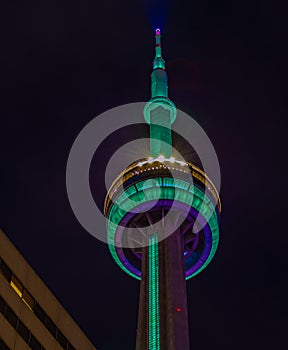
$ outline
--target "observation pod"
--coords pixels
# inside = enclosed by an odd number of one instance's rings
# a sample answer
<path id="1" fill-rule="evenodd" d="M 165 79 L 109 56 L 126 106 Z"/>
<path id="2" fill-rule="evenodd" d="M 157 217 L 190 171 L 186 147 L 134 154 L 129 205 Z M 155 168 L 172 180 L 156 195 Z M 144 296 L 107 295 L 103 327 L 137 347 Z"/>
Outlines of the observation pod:
<path id="1" fill-rule="evenodd" d="M 212 182 L 204 172 L 193 164 L 172 158 L 161 157 L 142 159 L 130 165 L 116 178 L 109 190 L 105 200 L 104 211 L 105 215 L 108 219 L 108 242 L 110 251 L 117 264 L 127 273 L 137 279 L 141 280 L 141 264 L 143 249 L 147 244 L 147 236 L 155 230 L 155 225 L 160 224 L 165 228 L 169 224 L 171 233 L 177 230 L 181 237 L 185 270 L 185 278 L 188 279 L 196 275 L 208 265 L 216 251 L 219 239 L 219 218 L 221 207 L 219 196 Z M 162 239 L 166 239 L 165 232 Z M 166 214 L 170 211 L 170 217 Z M 166 223 L 166 217 L 170 221 Z M 149 226 L 153 227 L 149 231 Z"/>

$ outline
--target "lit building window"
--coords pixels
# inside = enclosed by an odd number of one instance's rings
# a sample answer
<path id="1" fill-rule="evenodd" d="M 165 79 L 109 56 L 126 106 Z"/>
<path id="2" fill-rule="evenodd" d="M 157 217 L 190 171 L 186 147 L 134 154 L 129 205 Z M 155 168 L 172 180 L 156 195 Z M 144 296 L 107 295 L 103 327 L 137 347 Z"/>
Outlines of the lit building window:
<path id="1" fill-rule="evenodd" d="M 0 273 L 2 273 L 12 288 L 31 311 L 35 313 L 39 320 L 44 324 L 46 328 L 53 336 L 58 342 L 63 349 L 68 350 L 76 350 L 56 325 L 46 313 L 35 300 L 33 296 L 25 289 L 23 285 L 13 273 L 3 260 L 0 257 Z M 33 335 L 7 304 L 0 295 L 0 313 L 3 314 L 10 324 L 14 327 L 29 346 L 33 350 L 45 350 L 44 348 Z M 1 338 L 0 341 L 0 350 L 2 350 L 1 343 Z"/>
<path id="2" fill-rule="evenodd" d="M 10 283 L 11 286 L 14 290 L 19 296 L 20 297 L 22 298 L 23 288 L 23 286 L 19 280 L 13 275 L 12 276 Z"/>

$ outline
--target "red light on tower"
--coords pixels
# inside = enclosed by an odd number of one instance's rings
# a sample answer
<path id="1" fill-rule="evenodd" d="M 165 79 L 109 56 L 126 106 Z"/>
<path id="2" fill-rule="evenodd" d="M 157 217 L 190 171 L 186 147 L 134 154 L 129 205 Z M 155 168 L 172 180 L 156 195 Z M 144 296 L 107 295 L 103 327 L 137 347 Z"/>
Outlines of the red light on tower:
<path id="1" fill-rule="evenodd" d="M 176 310 L 177 312 L 181 312 L 182 311 L 180 307 L 177 307 Z"/>

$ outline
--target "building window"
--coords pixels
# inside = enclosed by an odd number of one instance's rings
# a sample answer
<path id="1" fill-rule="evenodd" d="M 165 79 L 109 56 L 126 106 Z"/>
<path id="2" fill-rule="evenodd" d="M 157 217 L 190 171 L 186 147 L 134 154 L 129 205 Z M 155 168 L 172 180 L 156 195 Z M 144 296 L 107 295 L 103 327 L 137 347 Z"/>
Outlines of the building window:
<path id="1" fill-rule="evenodd" d="M 32 350 L 42 350 L 41 344 L 39 343 L 35 337 L 31 334 L 30 340 L 29 342 L 29 346 L 30 346 Z"/>
<path id="2" fill-rule="evenodd" d="M 10 350 L 8 347 L 0 337 L 0 349 L 3 350 Z"/>
<path id="3" fill-rule="evenodd" d="M 29 292 L 28 292 L 25 288 L 23 292 L 22 299 L 23 301 L 30 310 L 33 310 L 35 301 L 34 300 L 34 299 Z"/>
<path id="4" fill-rule="evenodd" d="M 21 299 L 22 297 L 23 289 L 24 289 L 22 284 L 21 283 L 15 276 L 16 275 L 12 275 L 10 283 L 11 286 Z"/>
<path id="5" fill-rule="evenodd" d="M 0 262 L 0 270 L 4 276 L 8 281 L 10 283 L 12 276 L 12 272 L 9 268 L 4 262 L 2 259 Z"/>
<path id="6" fill-rule="evenodd" d="M 57 335 L 57 339 L 58 343 L 62 346 L 63 349 L 67 349 L 67 344 L 68 340 L 67 339 L 59 329 L 58 330 Z"/>
<path id="7" fill-rule="evenodd" d="M 13 273 L 3 260 L 0 257 L 0 273 L 2 273 L 9 283 L 10 285 L 17 294 L 31 311 L 33 311 L 40 321 L 44 324 L 46 328 L 53 336 L 56 339 L 63 349 L 68 350 L 75 350 L 75 348 L 70 344 L 65 336 L 51 319 L 28 291 L 24 287 L 23 285 Z M 16 315 L 13 311 L 7 304 L 0 295 L 0 311 L 14 328 L 17 329 L 18 333 L 33 350 L 45 350 L 23 323 Z M 1 345 L 0 346 L 0 350 L 2 350 Z"/>
<path id="8" fill-rule="evenodd" d="M 55 339 L 56 337 L 57 331 L 57 327 L 54 322 L 50 319 L 50 317 L 46 315 L 46 324 L 45 322 L 46 327 L 49 331 L 54 337 Z"/>
<path id="9" fill-rule="evenodd" d="M 30 347 L 33 350 L 45 350 L 38 341 L 24 324 L 17 316 L 14 312 L 7 304 L 0 295 L 0 311 L 2 312 L 4 316 L 17 332 Z M 4 344 L 2 348 L 1 338 L 0 341 L 0 350 L 7 350 L 4 346 Z"/>
<path id="10" fill-rule="evenodd" d="M 5 316 L 9 323 L 15 328 L 16 328 L 17 324 L 18 317 L 16 315 L 12 309 L 7 305 L 6 309 Z"/>
<path id="11" fill-rule="evenodd" d="M 35 302 L 34 309 L 34 311 L 37 316 L 42 322 L 44 324 L 45 324 L 46 318 L 46 313 L 44 311 L 37 302 Z"/>
<path id="12" fill-rule="evenodd" d="M 69 342 L 68 345 L 67 350 L 76 350 Z"/>
<path id="13" fill-rule="evenodd" d="M 4 316 L 5 312 L 6 304 L 3 298 L 0 296 L 0 311 Z"/>
<path id="14" fill-rule="evenodd" d="M 19 334 L 24 340 L 26 343 L 30 343 L 29 342 L 30 333 L 28 329 L 23 323 L 20 319 L 18 322 L 17 330 Z"/>

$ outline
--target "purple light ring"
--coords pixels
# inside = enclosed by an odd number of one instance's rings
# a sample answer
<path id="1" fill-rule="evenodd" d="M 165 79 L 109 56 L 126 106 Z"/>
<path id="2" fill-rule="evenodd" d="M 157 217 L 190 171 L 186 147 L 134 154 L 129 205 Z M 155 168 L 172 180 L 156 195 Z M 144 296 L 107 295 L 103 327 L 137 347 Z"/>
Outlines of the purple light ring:
<path id="1" fill-rule="evenodd" d="M 193 218 L 197 217 L 197 219 L 204 228 L 203 229 L 205 240 L 205 246 L 201 255 L 194 265 L 192 265 L 185 273 L 187 279 L 190 276 L 203 266 L 209 255 L 212 248 L 212 233 L 210 227 L 207 223 L 205 219 L 200 212 L 194 208 L 182 202 L 174 200 L 173 206 L 184 211 L 187 215 L 187 212 L 192 213 Z M 159 207 L 166 206 L 171 206 L 172 200 L 163 199 L 161 200 L 154 200 L 142 203 L 133 209 L 134 212 L 130 212 L 125 215 L 119 224 L 116 230 L 115 235 L 115 241 L 120 242 L 125 229 L 125 225 L 136 215 L 135 210 L 139 209 L 139 212 L 145 212 L 147 208 L 150 209 L 151 207 L 151 203 L 159 203 Z M 122 247 L 115 246 L 116 252 L 121 262 L 128 270 L 136 275 L 136 276 L 141 277 L 141 271 L 138 269 L 127 259 Z M 187 260 L 189 257 L 187 255 Z"/>

